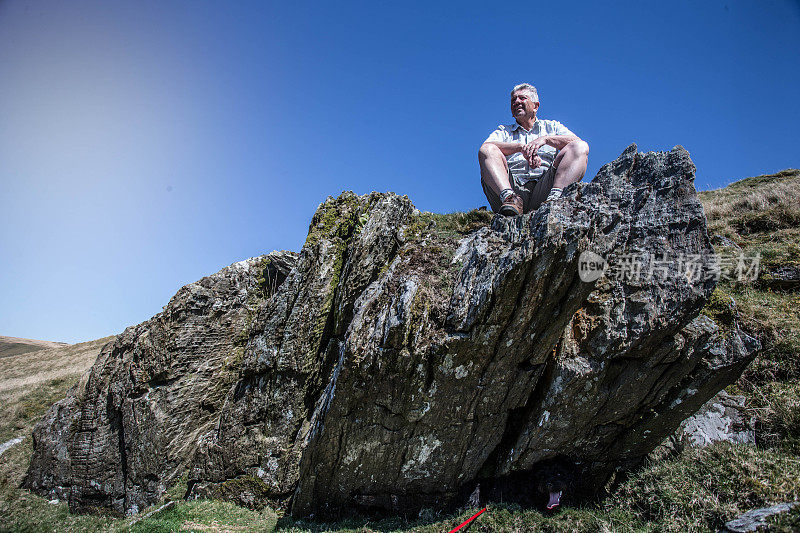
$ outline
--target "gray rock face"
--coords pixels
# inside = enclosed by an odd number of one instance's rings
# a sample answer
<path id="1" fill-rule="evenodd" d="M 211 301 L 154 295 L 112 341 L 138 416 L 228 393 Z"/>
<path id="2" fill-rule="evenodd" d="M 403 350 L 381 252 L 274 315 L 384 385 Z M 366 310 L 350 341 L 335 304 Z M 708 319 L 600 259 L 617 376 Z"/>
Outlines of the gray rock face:
<path id="1" fill-rule="evenodd" d="M 522 217 L 492 219 L 490 225 L 470 232 L 458 224 L 481 225 L 479 212 L 472 221 L 418 213 L 406 197 L 375 193 L 361 197 L 346 193 L 319 206 L 300 256 L 273 255 L 250 262 L 235 275 L 226 269 L 206 279 L 202 298 L 183 288 L 162 314 L 130 330 L 104 350 L 86 381 L 53 408 L 36 428 L 34 459 L 25 484 L 70 500 L 74 509 L 101 503 L 128 512 L 153 502 L 186 470 L 191 494 L 227 497 L 248 505 L 284 505 L 295 515 L 330 515 L 351 509 L 407 511 L 461 504 L 479 484 L 507 480 L 521 490 L 548 484 L 539 478 L 558 464 L 573 472 L 567 494 L 594 494 L 616 470 L 633 467 L 711 397 L 739 376 L 759 345 L 736 328 L 723 329 L 699 313 L 714 287 L 715 260 L 693 183 L 695 169 L 684 149 L 641 155 L 632 145 L 615 161 L 603 167 L 592 183 L 569 186 L 561 199 Z M 593 282 L 582 281 L 578 266 L 589 251 L 606 260 L 606 274 Z"/>

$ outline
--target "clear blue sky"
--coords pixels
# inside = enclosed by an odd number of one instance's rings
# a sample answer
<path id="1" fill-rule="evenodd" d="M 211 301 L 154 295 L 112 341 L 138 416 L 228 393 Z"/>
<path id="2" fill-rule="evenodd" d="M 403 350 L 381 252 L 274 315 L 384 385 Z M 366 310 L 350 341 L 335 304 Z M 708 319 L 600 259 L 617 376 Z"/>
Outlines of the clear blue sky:
<path id="1" fill-rule="evenodd" d="M 314 209 L 327 197 L 349 189 L 361 194 L 374 190 L 407 194 L 419 209 L 440 212 L 463 210 L 486 204 L 477 178 L 477 147 L 498 124 L 511 122 L 507 93 L 514 84 L 529 80 L 540 89 L 540 116 L 561 121 L 591 145 L 588 179 L 633 141 L 644 151 L 686 146 L 698 168 L 697 188 L 717 188 L 741 178 L 800 166 L 800 5 L 797 1 L 707 2 L 422 2 L 141 2 L 0 0 L 0 334 L 76 343 L 116 333 L 159 312 L 179 287 L 239 260 L 278 249 L 300 250 Z"/>

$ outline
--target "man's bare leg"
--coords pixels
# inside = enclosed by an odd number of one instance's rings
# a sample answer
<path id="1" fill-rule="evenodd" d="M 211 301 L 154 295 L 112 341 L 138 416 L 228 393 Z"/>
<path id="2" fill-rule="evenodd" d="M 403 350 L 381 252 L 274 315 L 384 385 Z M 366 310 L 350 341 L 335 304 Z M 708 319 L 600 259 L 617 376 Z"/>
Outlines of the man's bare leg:
<path id="1" fill-rule="evenodd" d="M 556 172 L 553 183 L 553 188 L 563 189 L 569 185 L 582 179 L 587 169 L 589 148 L 588 144 L 581 140 L 576 140 L 569 143 L 560 151 L 555 160 Z"/>
<path id="2" fill-rule="evenodd" d="M 511 188 L 509 177 L 509 173 L 506 158 L 498 147 L 492 144 L 486 143 L 481 146 L 479 150 L 479 162 L 482 180 L 499 196 L 503 190 Z"/>

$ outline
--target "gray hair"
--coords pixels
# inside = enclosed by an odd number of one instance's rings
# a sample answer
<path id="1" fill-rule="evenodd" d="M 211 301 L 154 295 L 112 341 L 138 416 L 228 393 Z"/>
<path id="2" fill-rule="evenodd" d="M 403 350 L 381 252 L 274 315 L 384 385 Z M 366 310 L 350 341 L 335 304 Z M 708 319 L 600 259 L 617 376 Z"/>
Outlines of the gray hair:
<path id="1" fill-rule="evenodd" d="M 521 90 L 527 90 L 531 95 L 533 101 L 537 102 L 539 101 L 538 96 L 538 92 L 534 86 L 528 83 L 522 83 L 517 85 L 512 89 L 511 94 L 512 99 L 514 94 L 514 93 Z"/>

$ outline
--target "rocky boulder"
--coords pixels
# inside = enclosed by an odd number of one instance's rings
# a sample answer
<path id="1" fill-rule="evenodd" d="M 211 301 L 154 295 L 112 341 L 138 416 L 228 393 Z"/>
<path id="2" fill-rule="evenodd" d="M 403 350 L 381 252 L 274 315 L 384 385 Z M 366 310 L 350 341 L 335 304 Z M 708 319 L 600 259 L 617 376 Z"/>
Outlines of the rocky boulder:
<path id="1" fill-rule="evenodd" d="M 182 475 L 187 475 L 187 494 L 226 497 L 251 506 L 285 506 L 295 515 L 332 515 L 356 509 L 407 512 L 458 505 L 470 497 L 526 497 L 543 505 L 557 491 L 567 496 L 595 495 L 617 470 L 632 468 L 723 387 L 737 379 L 759 345 L 735 326 L 722 327 L 699 313 L 713 290 L 717 266 L 693 183 L 695 167 L 680 146 L 667 153 L 638 153 L 632 145 L 615 161 L 603 167 L 591 183 L 568 186 L 562 198 L 522 217 L 502 218 L 475 211 L 464 216 L 419 213 L 407 198 L 391 194 L 344 195 L 321 204 L 299 256 L 282 253 L 242 262 L 180 290 L 162 314 L 127 331 L 103 352 L 86 379 L 50 410 L 36 429 L 34 458 L 25 483 L 28 487 L 69 500 L 74 509 L 101 504 L 129 513 L 154 502 Z"/>

